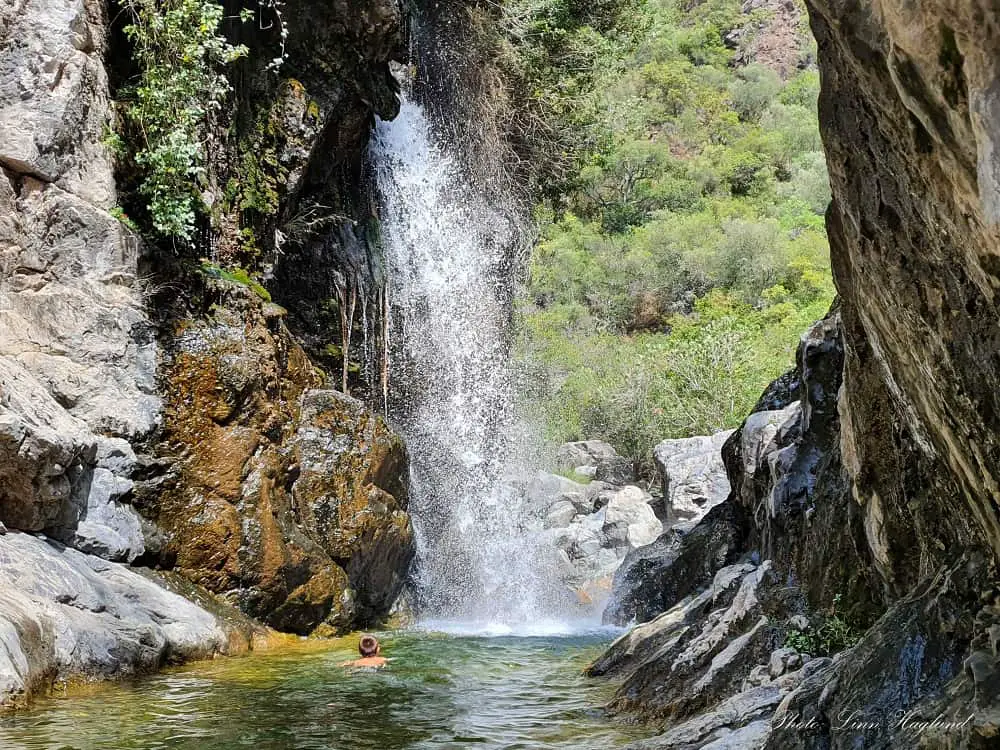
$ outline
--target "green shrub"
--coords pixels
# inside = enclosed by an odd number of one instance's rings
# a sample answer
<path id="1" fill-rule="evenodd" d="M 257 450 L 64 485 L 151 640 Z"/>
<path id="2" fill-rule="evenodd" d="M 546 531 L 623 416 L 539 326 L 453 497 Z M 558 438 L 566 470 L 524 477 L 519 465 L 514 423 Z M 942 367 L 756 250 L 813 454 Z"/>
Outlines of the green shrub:
<path id="1" fill-rule="evenodd" d="M 805 154 L 798 158 L 792 167 L 790 180 L 779 188 L 779 193 L 788 200 L 800 200 L 805 203 L 812 212 L 819 216 L 823 215 L 831 199 L 831 190 L 824 155 L 818 151 L 814 151 Z"/>
<path id="2" fill-rule="evenodd" d="M 229 269 L 225 269 L 210 263 L 204 263 L 201 267 L 201 271 L 208 276 L 234 283 L 247 287 L 265 302 L 271 302 L 272 298 L 267 289 L 249 274 L 245 269 L 237 267 Z"/>
<path id="3" fill-rule="evenodd" d="M 812 113 L 816 109 L 820 83 L 818 71 L 814 68 L 801 71 L 785 85 L 778 96 L 779 101 L 788 105 L 800 105 Z"/>
<path id="4" fill-rule="evenodd" d="M 816 617 L 817 622 L 812 623 L 806 631 L 790 630 L 786 637 L 785 645 L 803 653 L 807 653 L 813 656 L 825 657 L 832 656 L 854 645 L 861 637 L 862 633 L 848 623 L 838 611 L 841 599 L 839 593 L 834 599 L 829 611 Z"/>
<path id="5" fill-rule="evenodd" d="M 716 286 L 741 291 L 744 298 L 754 303 L 758 302 L 764 290 L 780 282 L 786 271 L 788 263 L 784 242 L 777 222 L 768 220 L 760 221 L 748 221 L 736 219 L 725 222 L 723 226 L 723 238 L 717 250 L 717 270 L 713 280 Z"/>
<path id="6" fill-rule="evenodd" d="M 669 330 L 624 336 L 594 328 L 594 318 L 577 308 L 559 304 L 542 310 L 524 304 L 518 314 L 521 333 L 516 350 L 525 368 L 530 413 L 542 415 L 548 438 L 560 442 L 600 436 L 615 445 L 623 454 L 637 459 L 647 472 L 651 472 L 651 449 L 661 439 L 708 433 L 737 426 L 753 406 L 765 385 L 790 367 L 801 331 L 825 313 L 829 296 L 807 305 L 773 303 L 758 311 L 724 292 L 716 291 L 695 302 L 691 315 L 676 315 L 669 319 Z"/>
<path id="7" fill-rule="evenodd" d="M 733 107 L 743 121 L 758 122 L 782 89 L 782 82 L 774 71 L 760 64 L 755 63 L 737 71 L 736 77 L 730 87 Z"/>
<path id="8" fill-rule="evenodd" d="M 205 151 L 209 121 L 220 109 L 231 89 L 221 69 L 247 53 L 246 47 L 230 45 L 218 30 L 223 14 L 222 6 L 210 0 L 125 0 L 124 7 L 131 19 L 124 30 L 133 48 L 133 57 L 140 71 L 139 81 L 125 92 L 126 104 L 124 112 L 129 132 L 134 138 L 135 161 L 143 173 L 139 191 L 147 202 L 154 229 L 162 235 L 189 241 L 193 235 L 197 215 L 204 207 L 200 192 L 207 186 Z"/>
<path id="9" fill-rule="evenodd" d="M 118 206 L 115 206 L 109 209 L 109 214 L 135 233 L 139 231 L 139 228 L 133 220 L 127 215 L 122 207 Z"/>
<path id="10" fill-rule="evenodd" d="M 768 163 L 766 159 L 762 154 L 728 150 L 724 152 L 723 167 L 723 175 L 732 196 L 744 197 L 753 195 L 761 191 L 772 175 L 767 171 Z"/>

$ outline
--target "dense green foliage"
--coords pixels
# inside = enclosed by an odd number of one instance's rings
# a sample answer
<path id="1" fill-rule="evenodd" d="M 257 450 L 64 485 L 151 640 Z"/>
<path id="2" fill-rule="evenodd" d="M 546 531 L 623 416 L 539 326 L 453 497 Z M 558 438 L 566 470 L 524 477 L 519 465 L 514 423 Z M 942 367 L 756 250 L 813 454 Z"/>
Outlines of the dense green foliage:
<path id="1" fill-rule="evenodd" d="M 224 66 L 246 54 L 246 47 L 231 45 L 218 30 L 224 14 L 222 6 L 210 0 L 127 0 L 124 5 L 132 19 L 124 30 L 133 48 L 133 57 L 140 74 L 138 82 L 124 92 L 127 127 L 134 145 L 134 159 L 142 174 L 139 191 L 146 201 L 154 229 L 163 236 L 189 240 L 194 233 L 197 214 L 204 209 L 202 193 L 207 187 L 206 152 L 210 119 L 230 93 L 230 86 L 222 71 Z"/>
<path id="2" fill-rule="evenodd" d="M 634 458 L 645 460 L 659 439 L 703 433 L 739 424 L 768 382 L 790 366 L 800 333 L 825 312 L 833 296 L 822 217 L 830 194 L 816 121 L 818 75 L 807 67 L 785 79 L 761 63 L 738 67 L 724 41 L 727 31 L 747 24 L 756 29 L 767 17 L 743 15 L 738 0 L 711 0 L 695 5 L 677 0 L 607 0 L 599 4 L 558 0 L 514 0 L 506 6 L 510 58 L 518 80 L 530 90 L 538 116 L 548 123 L 543 133 L 557 134 L 558 148 L 549 148 L 550 178 L 541 187 L 540 238 L 534 250 L 527 292 L 519 308 L 521 353 L 541 389 L 535 395 L 553 440 L 603 437 Z"/>

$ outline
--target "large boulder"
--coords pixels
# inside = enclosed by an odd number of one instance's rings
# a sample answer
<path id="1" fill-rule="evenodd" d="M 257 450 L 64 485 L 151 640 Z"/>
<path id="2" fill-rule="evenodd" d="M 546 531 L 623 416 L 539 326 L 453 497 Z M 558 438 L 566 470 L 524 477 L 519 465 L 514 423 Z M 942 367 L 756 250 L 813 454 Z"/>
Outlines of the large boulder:
<path id="1" fill-rule="evenodd" d="M 0 707 L 23 704 L 33 693 L 46 690 L 55 680 L 105 679 L 148 672 L 169 663 L 243 651 L 267 641 L 267 631 L 218 602 L 207 604 L 215 613 L 168 590 L 168 583 L 149 572 L 142 573 L 27 534 L 10 532 L 0 537 L 0 683 Z"/>
<path id="2" fill-rule="evenodd" d="M 598 440 L 587 440 L 571 442 L 563 444 L 557 449 L 556 457 L 557 469 L 570 471 L 580 467 L 591 467 L 595 468 L 603 461 L 609 461 L 618 458 L 617 452 L 609 443 Z"/>
<path id="3" fill-rule="evenodd" d="M 628 486 L 614 493 L 605 507 L 605 521 L 604 530 L 609 539 L 620 542 L 620 546 L 635 548 L 641 547 L 651 543 L 662 533 L 663 525 L 656 516 L 650 505 L 651 496 L 637 487 Z"/>
<path id="4" fill-rule="evenodd" d="M 133 492 L 137 507 L 159 532 L 144 559 L 178 571 L 192 581 L 231 600 L 247 613 L 276 628 L 299 633 L 331 632 L 373 625 L 388 615 L 413 559 L 413 533 L 406 510 L 408 469 L 404 445 L 382 420 L 355 399 L 322 386 L 323 379 L 291 337 L 280 316 L 271 315 L 250 289 L 222 280 L 212 280 L 203 291 L 210 314 L 186 321 L 167 351 L 167 411 L 159 454 Z"/>
<path id="5" fill-rule="evenodd" d="M 656 445 L 653 452 L 655 463 L 661 480 L 667 523 L 685 520 L 697 520 L 713 507 L 727 498 L 730 488 L 721 452 L 723 446 L 733 431 L 721 431 L 709 436 L 665 440 Z"/>
<path id="6" fill-rule="evenodd" d="M 347 561 L 346 570 L 355 598 L 356 617 L 359 622 L 374 622 L 389 611 L 403 587 L 414 552 L 413 531 L 406 510 L 408 471 L 407 454 L 400 438 L 360 402 L 335 390 L 310 390 L 303 393 L 299 415 L 300 425 L 292 442 L 298 461 L 298 474 L 290 491 L 304 531 L 319 542 L 331 559 Z"/>
<path id="7" fill-rule="evenodd" d="M 560 502 L 568 502 L 578 509 L 580 513 L 589 513 L 594 510 L 596 494 L 603 488 L 602 484 L 592 482 L 584 484 L 556 474 L 540 471 L 533 475 L 521 494 L 528 514 L 543 519 L 553 505 Z"/>
<path id="8" fill-rule="evenodd" d="M 598 482 L 568 488 L 565 479 L 545 481 L 542 473 L 533 482 L 536 489 L 543 483 L 548 483 L 555 494 L 549 494 L 543 524 L 546 535 L 557 551 L 563 563 L 563 580 L 590 606 L 598 600 L 602 606 L 609 592 L 611 578 L 628 553 L 656 539 L 662 533 L 663 525 L 652 508 L 653 496 L 635 486 L 619 487 Z"/>

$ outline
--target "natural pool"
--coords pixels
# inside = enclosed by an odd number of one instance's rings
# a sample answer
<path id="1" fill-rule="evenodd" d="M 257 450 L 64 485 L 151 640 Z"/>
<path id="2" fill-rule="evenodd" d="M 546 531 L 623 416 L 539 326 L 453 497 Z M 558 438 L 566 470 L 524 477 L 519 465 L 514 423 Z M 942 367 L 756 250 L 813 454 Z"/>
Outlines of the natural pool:
<path id="1" fill-rule="evenodd" d="M 610 720 L 601 709 L 615 686 L 582 677 L 581 670 L 610 641 L 612 634 L 600 631 L 563 636 L 449 635 L 431 632 L 407 631 L 381 634 L 391 666 L 379 672 L 346 672 L 338 664 L 354 656 L 355 638 L 335 642 L 325 649 L 309 643 L 299 648 L 193 664 L 139 680 L 98 687 L 86 693 L 40 701 L 31 710 L 0 718 L 0 749 L 9 750 L 155 750 L 160 748 L 292 750 L 429 749 L 499 748 L 605 750 L 642 736 L 640 729 Z"/>

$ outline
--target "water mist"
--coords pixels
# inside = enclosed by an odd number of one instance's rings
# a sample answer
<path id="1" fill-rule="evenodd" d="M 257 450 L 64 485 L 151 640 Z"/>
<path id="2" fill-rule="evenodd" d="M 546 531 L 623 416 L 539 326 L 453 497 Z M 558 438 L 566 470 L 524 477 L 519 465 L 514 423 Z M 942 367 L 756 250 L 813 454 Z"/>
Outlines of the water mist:
<path id="1" fill-rule="evenodd" d="M 391 392 L 388 415 L 406 439 L 411 458 L 411 510 L 418 538 L 415 585 L 422 617 L 509 627 L 537 626 L 562 612 L 567 594 L 559 579 L 555 550 L 530 530 L 517 483 L 530 475 L 530 461 L 523 459 L 526 431 L 515 413 L 509 352 L 512 291 L 515 285 L 514 250 L 523 239 L 516 222 L 462 170 L 445 145 L 438 141 L 423 108 L 404 95 L 398 118 L 378 125 L 371 154 L 382 204 L 381 233 L 388 271 Z"/>

